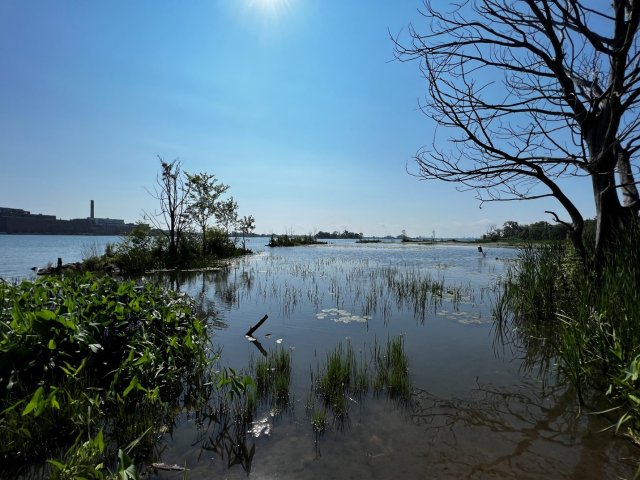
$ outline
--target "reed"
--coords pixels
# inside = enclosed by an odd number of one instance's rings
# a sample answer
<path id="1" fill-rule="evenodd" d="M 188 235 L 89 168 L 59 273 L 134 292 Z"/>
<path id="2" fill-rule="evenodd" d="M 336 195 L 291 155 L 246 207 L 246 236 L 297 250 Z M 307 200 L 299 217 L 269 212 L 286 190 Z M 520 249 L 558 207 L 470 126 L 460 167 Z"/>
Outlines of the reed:
<path id="1" fill-rule="evenodd" d="M 260 357 L 252 362 L 253 363 L 252 370 L 254 373 L 257 393 L 262 397 L 267 398 L 274 399 L 280 403 L 288 401 L 291 378 L 291 352 L 283 348 L 277 348 L 274 350 L 269 350 L 267 357 Z"/>
<path id="2" fill-rule="evenodd" d="M 348 415 L 349 407 L 349 402 L 353 401 L 353 397 L 359 398 L 367 391 L 369 382 L 367 368 L 363 361 L 356 358 L 355 352 L 351 344 L 347 343 L 344 348 L 341 342 L 333 351 L 329 352 L 323 369 L 318 368 L 316 376 L 312 381 L 316 392 L 323 401 L 325 407 L 331 410 L 337 419 L 342 419 Z"/>
<path id="3" fill-rule="evenodd" d="M 407 400 L 411 397 L 412 388 L 409 378 L 408 360 L 404 348 L 404 340 L 402 336 L 392 339 L 388 339 L 384 349 L 376 342 L 374 346 L 374 359 L 376 367 L 376 374 L 373 383 L 374 391 L 379 392 L 385 390 L 391 398 L 395 398 L 403 400 Z"/>
<path id="4" fill-rule="evenodd" d="M 599 273 L 583 267 L 567 244 L 551 244 L 525 247 L 521 250 L 519 258 L 507 277 L 502 294 L 494 303 L 498 322 L 496 331 L 502 335 L 506 332 L 516 332 L 516 339 L 529 350 L 527 355 L 536 359 L 532 364 L 546 361 L 550 363 L 557 357 L 559 371 L 575 388 L 580 405 L 594 396 L 606 396 L 620 415 L 616 427 L 628 429 L 630 434 L 637 437 L 640 425 L 640 377 L 635 373 L 640 355 L 640 232 L 637 228 L 619 235 L 617 247 L 607 257 Z"/>

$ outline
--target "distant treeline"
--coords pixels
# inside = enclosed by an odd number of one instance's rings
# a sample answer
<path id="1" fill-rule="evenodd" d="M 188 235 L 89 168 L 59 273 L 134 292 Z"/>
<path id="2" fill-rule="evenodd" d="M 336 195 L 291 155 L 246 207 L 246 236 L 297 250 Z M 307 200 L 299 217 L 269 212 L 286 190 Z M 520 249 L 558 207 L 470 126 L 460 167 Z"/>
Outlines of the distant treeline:
<path id="1" fill-rule="evenodd" d="M 342 232 L 335 231 L 333 232 L 329 232 L 319 231 L 315 236 L 316 238 L 321 239 L 363 239 L 363 233 L 356 233 L 345 230 Z"/>
<path id="2" fill-rule="evenodd" d="M 569 230 L 564 224 L 551 224 L 545 221 L 541 221 L 526 225 L 521 225 L 515 221 L 506 221 L 502 228 L 491 227 L 486 234 L 482 236 L 482 240 L 490 241 L 509 240 L 535 241 L 548 240 L 566 240 Z M 595 220 L 585 220 L 584 232 L 588 235 L 590 232 L 595 231 Z"/>

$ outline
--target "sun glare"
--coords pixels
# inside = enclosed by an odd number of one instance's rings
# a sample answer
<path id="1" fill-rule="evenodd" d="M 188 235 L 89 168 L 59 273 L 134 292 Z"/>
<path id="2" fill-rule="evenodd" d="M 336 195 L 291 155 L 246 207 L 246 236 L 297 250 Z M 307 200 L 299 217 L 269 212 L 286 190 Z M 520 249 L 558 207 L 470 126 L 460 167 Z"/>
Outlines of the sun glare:
<path id="1" fill-rule="evenodd" d="M 287 8 L 288 6 L 289 0 L 249 0 L 249 4 L 250 8 L 258 9 L 272 13 L 277 13 Z"/>

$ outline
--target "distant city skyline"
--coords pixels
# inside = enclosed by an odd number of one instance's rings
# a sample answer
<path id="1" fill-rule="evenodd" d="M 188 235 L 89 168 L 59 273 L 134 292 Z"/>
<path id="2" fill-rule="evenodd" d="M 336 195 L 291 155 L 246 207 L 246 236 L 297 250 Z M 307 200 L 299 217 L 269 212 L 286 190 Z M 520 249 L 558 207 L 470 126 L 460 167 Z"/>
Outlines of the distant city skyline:
<path id="1" fill-rule="evenodd" d="M 150 194 L 159 168 L 158 155 L 169 161 L 179 157 L 186 172 L 211 172 L 231 187 L 228 193 L 239 203 L 239 215 L 254 215 L 257 233 L 306 233 L 320 230 L 361 232 L 368 236 L 398 235 L 403 229 L 411 236 L 463 237 L 482 236 L 490 225 L 500 226 L 509 219 L 524 223 L 553 220 L 544 210 L 565 214 L 557 204 L 547 201 L 479 205 L 472 192 L 458 192 L 453 184 L 420 181 L 406 172 L 415 170 L 411 157 L 436 136 L 436 125 L 419 111 L 418 101 L 427 91 L 417 63 L 394 62 L 392 36 L 402 35 L 410 21 L 420 27 L 419 0 L 391 2 L 284 0 L 196 0 L 188 2 L 43 0 L 37 3 L 9 0 L 0 3 L 0 50 L 3 60 L 3 74 L 0 78 L 0 127 L 4 136 L 0 146 L 0 206 L 53 215 L 65 219 L 88 217 L 89 199 L 96 201 L 96 216 L 135 222 L 157 207 Z M 573 179 L 566 187 L 585 217 L 593 217 L 592 193 L 587 179 Z"/>

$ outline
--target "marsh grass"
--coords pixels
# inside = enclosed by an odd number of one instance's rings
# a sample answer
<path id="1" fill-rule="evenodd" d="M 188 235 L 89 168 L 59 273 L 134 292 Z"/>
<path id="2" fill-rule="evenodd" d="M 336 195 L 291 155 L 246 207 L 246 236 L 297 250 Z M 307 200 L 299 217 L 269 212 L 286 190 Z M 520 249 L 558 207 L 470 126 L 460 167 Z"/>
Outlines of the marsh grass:
<path id="1" fill-rule="evenodd" d="M 335 423 L 341 425 L 348 418 L 351 404 L 361 404 L 371 388 L 377 394 L 384 393 L 391 398 L 406 401 L 411 397 L 412 387 L 409 378 L 408 359 L 404 350 L 403 337 L 399 337 L 387 341 L 386 345 L 380 345 L 376 342 L 368 357 L 363 349 L 358 357 L 350 342 L 338 344 L 336 348 L 328 353 L 324 365 L 317 367 L 316 372 L 311 374 L 312 394 L 307 402 L 307 411 L 311 414 L 313 428 L 318 432 L 325 430 L 327 413 L 331 412 Z"/>
<path id="2" fill-rule="evenodd" d="M 274 400 L 280 404 L 286 404 L 289 400 L 289 394 L 291 379 L 292 362 L 291 361 L 291 352 L 287 349 L 279 347 L 269 351 L 267 357 L 259 357 L 253 360 L 251 369 L 255 377 L 256 389 L 259 395 L 263 398 Z"/>
<path id="3" fill-rule="evenodd" d="M 526 348 L 530 364 L 553 363 L 557 358 L 558 372 L 574 386 L 581 405 L 598 396 L 606 396 L 618 413 L 617 429 L 628 429 L 628 433 L 637 438 L 640 427 L 640 373 L 638 369 L 640 352 L 640 235 L 638 227 L 620 235 L 614 252 L 608 255 L 598 276 L 595 270 L 584 268 L 567 244 L 553 244 L 523 247 L 519 259 L 511 270 L 505 283 L 502 296 L 494 301 L 498 335 L 509 336 Z"/>
<path id="4" fill-rule="evenodd" d="M 325 407 L 331 410 L 336 418 L 343 418 L 348 414 L 349 402 L 353 396 L 361 396 L 366 390 L 368 383 L 366 369 L 362 362 L 358 362 L 352 345 L 348 342 L 344 348 L 341 342 L 334 350 L 328 353 L 323 369 L 318 368 L 315 379 L 315 389 L 324 403 Z"/>
<path id="5" fill-rule="evenodd" d="M 409 379 L 409 363 L 404 348 L 404 340 L 402 336 L 387 340 L 386 346 L 384 349 L 376 342 L 374 346 L 374 353 L 373 354 L 376 367 L 376 373 L 373 384 L 374 390 L 376 392 L 386 391 L 390 398 L 399 399 L 405 401 L 409 400 L 412 390 L 412 386 Z"/>

